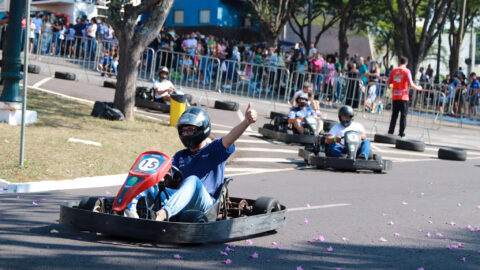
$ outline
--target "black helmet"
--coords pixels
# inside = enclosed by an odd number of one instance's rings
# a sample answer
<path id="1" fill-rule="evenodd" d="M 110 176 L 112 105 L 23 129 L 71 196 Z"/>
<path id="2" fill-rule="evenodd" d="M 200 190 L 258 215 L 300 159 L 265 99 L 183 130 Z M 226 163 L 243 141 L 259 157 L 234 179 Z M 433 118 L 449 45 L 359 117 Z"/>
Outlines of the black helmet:
<path id="1" fill-rule="evenodd" d="M 189 148 L 193 148 L 197 146 L 205 139 L 210 135 L 211 127 L 210 121 L 209 117 L 206 112 L 198 108 L 190 108 L 185 111 L 180 117 L 177 123 L 177 127 L 180 138 L 185 147 Z M 182 136 L 182 127 L 188 125 L 197 126 L 196 132 L 192 135 L 188 136 Z"/>
<path id="2" fill-rule="evenodd" d="M 306 93 L 301 93 L 296 97 L 296 101 L 297 105 L 299 108 L 307 106 L 308 96 Z M 306 101 L 302 102 L 299 102 L 299 99 L 303 99 Z"/>
<path id="3" fill-rule="evenodd" d="M 338 112 L 338 117 L 340 122 L 344 127 L 348 127 L 352 122 L 353 121 L 354 113 L 353 108 L 350 106 L 345 105 L 341 107 Z M 350 116 L 350 119 L 347 121 L 342 121 L 341 116 L 342 115 L 346 115 Z"/>

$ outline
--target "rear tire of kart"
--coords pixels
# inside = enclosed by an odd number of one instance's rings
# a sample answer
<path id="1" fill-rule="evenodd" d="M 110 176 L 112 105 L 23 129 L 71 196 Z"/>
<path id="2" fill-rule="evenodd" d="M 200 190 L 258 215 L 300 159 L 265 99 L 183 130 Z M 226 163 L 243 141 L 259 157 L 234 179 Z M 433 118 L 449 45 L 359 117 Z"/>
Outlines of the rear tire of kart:
<path id="1" fill-rule="evenodd" d="M 116 82 L 112 81 L 104 81 L 103 83 L 103 87 L 116 89 Z"/>
<path id="2" fill-rule="evenodd" d="M 375 134 L 374 137 L 374 142 L 381 143 L 392 144 L 396 144 L 397 139 L 398 138 L 392 135 Z"/>
<path id="3" fill-rule="evenodd" d="M 272 124 L 267 124 L 269 123 L 263 125 L 264 130 L 265 129 L 272 130 L 274 129 L 274 125 Z"/>
<path id="4" fill-rule="evenodd" d="M 215 101 L 214 108 L 217 109 L 235 111 L 237 111 L 239 107 L 239 105 L 237 102 L 227 101 L 217 101 L 219 100 Z"/>
<path id="5" fill-rule="evenodd" d="M 325 120 L 322 120 L 324 124 L 323 126 L 323 130 L 326 132 L 330 131 L 330 129 L 338 123 L 337 121 L 333 120 L 323 119 Z"/>
<path id="6" fill-rule="evenodd" d="M 55 78 L 67 80 L 74 80 L 76 79 L 76 75 L 74 73 L 64 72 L 55 72 L 55 75 L 54 73 Z"/>
<path id="7" fill-rule="evenodd" d="M 103 205 L 102 198 L 98 197 L 86 197 L 81 200 L 78 206 L 78 208 L 83 210 L 99 212 L 104 212 L 104 208 L 103 211 L 102 211 Z"/>
<path id="8" fill-rule="evenodd" d="M 452 160 L 461 161 L 465 161 L 467 157 L 467 152 L 463 149 L 459 148 L 447 147 L 443 147 L 438 149 L 438 158 L 441 159 Z"/>
<path id="9" fill-rule="evenodd" d="M 396 148 L 405 150 L 423 152 L 425 149 L 425 143 L 421 141 L 404 139 L 397 139 L 395 145 Z"/>
<path id="10" fill-rule="evenodd" d="M 288 114 L 279 112 L 271 111 L 270 114 L 270 119 L 275 119 L 275 117 L 287 117 L 287 115 Z"/>
<path id="11" fill-rule="evenodd" d="M 204 213 L 198 210 L 186 210 L 186 211 L 178 215 L 178 216 L 176 219 L 177 222 L 196 223 L 206 223 L 208 222 L 207 218 Z"/>
<path id="12" fill-rule="evenodd" d="M 270 197 L 259 197 L 255 202 L 253 208 L 253 215 L 267 214 L 273 212 L 280 211 L 281 209 L 280 203 L 277 199 Z"/>
<path id="13" fill-rule="evenodd" d="M 30 73 L 35 74 L 39 74 L 40 72 L 40 67 L 37 65 L 31 65 L 29 64 L 27 68 L 27 72 Z"/>

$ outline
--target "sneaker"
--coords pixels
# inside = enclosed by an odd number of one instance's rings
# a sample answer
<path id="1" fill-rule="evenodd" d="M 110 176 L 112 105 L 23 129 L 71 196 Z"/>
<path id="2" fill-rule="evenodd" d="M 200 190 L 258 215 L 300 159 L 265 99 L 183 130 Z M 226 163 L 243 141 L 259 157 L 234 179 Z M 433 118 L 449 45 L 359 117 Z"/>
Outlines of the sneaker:
<path id="1" fill-rule="evenodd" d="M 361 154 L 356 158 L 362 160 L 367 160 L 367 158 L 366 154 L 363 153 Z"/>

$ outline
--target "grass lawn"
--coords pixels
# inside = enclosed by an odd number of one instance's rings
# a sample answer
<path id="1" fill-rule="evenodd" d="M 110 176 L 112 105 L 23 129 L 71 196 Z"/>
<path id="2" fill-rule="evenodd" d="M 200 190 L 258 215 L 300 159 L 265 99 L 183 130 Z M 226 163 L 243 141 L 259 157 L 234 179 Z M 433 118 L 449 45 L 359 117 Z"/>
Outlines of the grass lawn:
<path id="1" fill-rule="evenodd" d="M 12 182 L 26 182 L 36 180 L 51 180 L 127 173 L 135 160 L 141 153 L 150 150 L 158 150 L 171 155 L 183 147 L 179 139 L 176 129 L 164 123 L 136 115 L 136 121 L 111 121 L 97 118 L 90 116 L 93 105 L 86 104 L 41 92 L 31 90 L 28 94 L 28 109 L 38 111 L 38 123 L 26 127 L 25 152 L 25 168 L 19 168 L 20 142 L 21 126 L 11 126 L 5 123 L 0 123 L 0 178 Z M 74 138 L 102 143 L 100 147 L 81 143 L 68 142 L 68 138 Z"/>

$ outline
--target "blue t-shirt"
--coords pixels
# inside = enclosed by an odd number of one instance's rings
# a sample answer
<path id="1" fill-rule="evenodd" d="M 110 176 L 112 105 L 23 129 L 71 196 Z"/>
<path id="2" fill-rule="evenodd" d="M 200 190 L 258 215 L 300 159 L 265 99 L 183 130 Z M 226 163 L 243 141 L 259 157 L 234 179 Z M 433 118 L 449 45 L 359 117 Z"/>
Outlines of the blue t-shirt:
<path id="1" fill-rule="evenodd" d="M 302 109 L 296 108 L 292 108 L 288 114 L 288 118 L 303 118 L 309 115 L 315 115 L 315 111 L 309 107 Z"/>
<path id="2" fill-rule="evenodd" d="M 197 151 L 193 152 L 188 149 L 179 150 L 173 157 L 173 165 L 179 168 L 182 173 L 184 178 L 194 175 L 198 177 L 202 182 L 207 191 L 211 196 L 214 201 L 213 196 L 215 192 L 224 182 L 224 172 L 226 161 L 230 155 L 234 152 L 235 148 L 234 144 L 228 149 L 225 148 L 222 143 L 222 139 L 217 139 Z"/>

